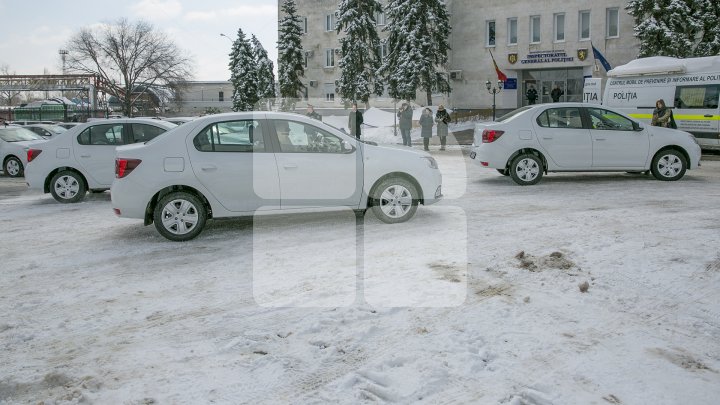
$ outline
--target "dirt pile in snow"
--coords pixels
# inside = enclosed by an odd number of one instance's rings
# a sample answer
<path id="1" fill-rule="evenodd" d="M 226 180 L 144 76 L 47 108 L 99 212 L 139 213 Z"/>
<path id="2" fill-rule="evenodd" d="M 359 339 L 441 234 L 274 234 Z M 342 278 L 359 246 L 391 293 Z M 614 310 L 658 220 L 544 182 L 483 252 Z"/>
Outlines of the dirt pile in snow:
<path id="1" fill-rule="evenodd" d="M 539 272 L 552 269 L 559 270 L 568 270 L 576 267 L 575 263 L 567 258 L 563 253 L 557 251 L 544 256 L 535 256 L 527 254 L 523 251 L 520 251 L 515 257 L 519 262 L 519 267 L 534 272 Z"/>

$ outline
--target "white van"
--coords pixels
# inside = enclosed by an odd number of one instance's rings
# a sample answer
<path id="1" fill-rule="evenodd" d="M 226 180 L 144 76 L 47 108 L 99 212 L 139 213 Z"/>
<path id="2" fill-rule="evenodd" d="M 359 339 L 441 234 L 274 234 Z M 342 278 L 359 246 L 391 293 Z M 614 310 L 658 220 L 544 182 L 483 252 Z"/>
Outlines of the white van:
<path id="1" fill-rule="evenodd" d="M 720 56 L 680 59 L 668 57 L 652 57 L 638 59 L 609 71 L 602 104 L 619 109 L 632 117 L 650 123 L 657 99 L 663 99 L 668 107 L 672 108 L 674 117 L 679 129 L 693 134 L 703 149 L 720 149 Z"/>

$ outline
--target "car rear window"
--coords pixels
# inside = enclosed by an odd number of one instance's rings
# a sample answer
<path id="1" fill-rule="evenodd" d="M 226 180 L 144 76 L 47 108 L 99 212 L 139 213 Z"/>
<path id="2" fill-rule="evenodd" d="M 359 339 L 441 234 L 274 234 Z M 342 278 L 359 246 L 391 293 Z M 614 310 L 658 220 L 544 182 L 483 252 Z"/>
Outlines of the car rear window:
<path id="1" fill-rule="evenodd" d="M 503 122 L 508 121 L 517 116 L 520 115 L 525 112 L 534 107 L 530 106 L 526 106 L 517 109 L 509 113 L 504 115 L 496 120 L 496 122 Z"/>

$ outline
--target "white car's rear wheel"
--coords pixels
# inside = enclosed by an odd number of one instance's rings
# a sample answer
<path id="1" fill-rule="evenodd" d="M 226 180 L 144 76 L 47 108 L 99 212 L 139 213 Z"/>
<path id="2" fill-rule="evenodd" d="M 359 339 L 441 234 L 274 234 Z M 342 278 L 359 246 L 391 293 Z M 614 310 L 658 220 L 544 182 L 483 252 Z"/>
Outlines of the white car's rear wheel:
<path id="1" fill-rule="evenodd" d="M 199 198 L 192 194 L 185 192 L 173 192 L 162 198 L 157 204 L 154 211 L 154 220 L 155 226 L 159 233 L 166 238 L 173 241 L 188 241 L 195 238 L 202 232 L 207 220 L 207 211 L 205 206 Z"/>
<path id="2" fill-rule="evenodd" d="M 61 203 L 76 203 L 81 201 L 85 197 L 86 189 L 85 182 L 78 173 L 71 171 L 62 171 L 53 176 L 50 183 L 50 190 L 51 194 L 55 200 Z"/>
<path id="3" fill-rule="evenodd" d="M 535 155 L 527 153 L 529 154 L 523 154 L 515 158 L 512 162 L 509 169 L 511 178 L 518 184 L 524 186 L 537 184 L 543 178 L 543 165 L 541 159 Z"/>
<path id="4" fill-rule="evenodd" d="M 4 173 L 10 177 L 21 177 L 23 174 L 23 166 L 21 161 L 16 157 L 12 156 L 7 159 L 4 164 Z"/>
<path id="5" fill-rule="evenodd" d="M 687 168 L 687 163 L 683 154 L 678 151 L 673 149 L 659 151 L 653 159 L 651 169 L 655 178 L 662 181 L 673 181 L 678 180 L 684 176 Z"/>
<path id="6" fill-rule="evenodd" d="M 373 199 L 372 209 L 377 218 L 386 223 L 401 223 L 407 221 L 413 217 L 417 209 L 418 203 L 418 193 L 416 187 L 408 180 L 401 178 L 391 178 L 385 180 L 375 188 Z"/>

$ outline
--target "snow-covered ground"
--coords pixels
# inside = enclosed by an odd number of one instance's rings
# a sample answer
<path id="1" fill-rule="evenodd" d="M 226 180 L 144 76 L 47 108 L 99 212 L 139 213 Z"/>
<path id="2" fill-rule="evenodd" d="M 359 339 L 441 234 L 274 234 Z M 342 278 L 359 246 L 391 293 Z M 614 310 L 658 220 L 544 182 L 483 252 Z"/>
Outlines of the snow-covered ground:
<path id="1" fill-rule="evenodd" d="M 86 203 L 60 206 L 49 197 L 22 191 L 0 200 L 1 253 L 0 280 L 0 403 L 196 404 L 201 403 L 333 403 L 626 404 L 717 404 L 720 397 L 720 185 L 720 162 L 711 160 L 679 182 L 663 183 L 639 174 L 551 174 L 534 187 L 519 187 L 498 173 L 468 164 L 458 147 L 448 152 L 435 152 L 444 174 L 446 199 L 439 205 L 420 208 L 412 222 L 395 226 L 382 225 L 371 213 L 357 228 L 352 213 L 271 217 L 213 222 L 201 237 L 187 244 L 170 243 L 137 221 L 118 219 L 112 214 L 108 194 L 90 195 Z M 585 294 L 577 287 L 585 281 L 590 287 Z"/>

